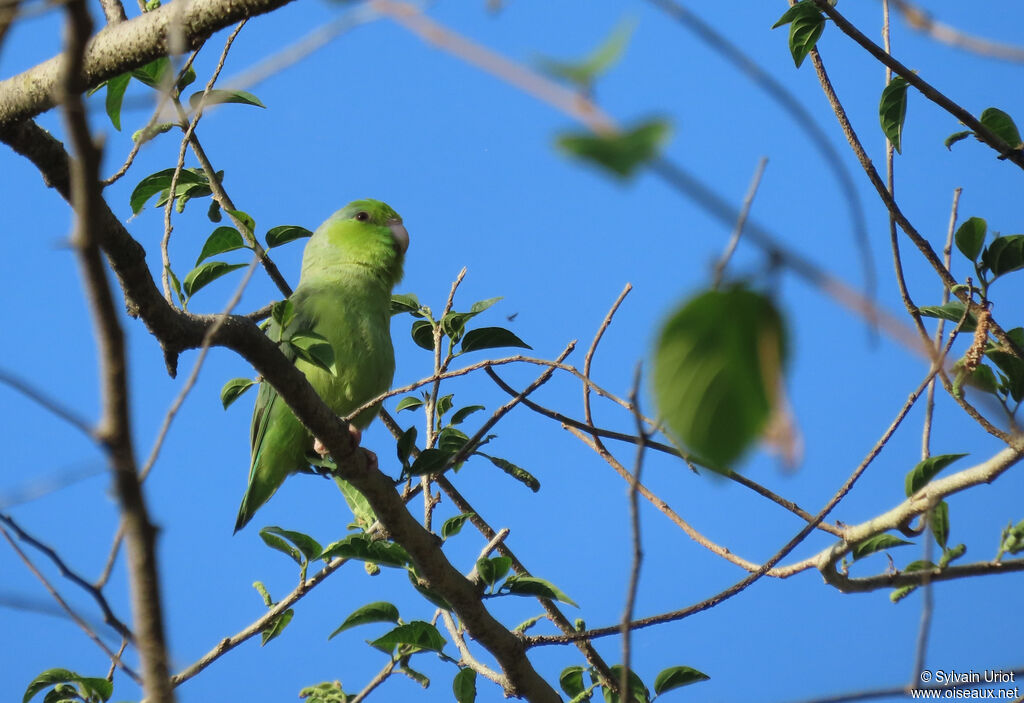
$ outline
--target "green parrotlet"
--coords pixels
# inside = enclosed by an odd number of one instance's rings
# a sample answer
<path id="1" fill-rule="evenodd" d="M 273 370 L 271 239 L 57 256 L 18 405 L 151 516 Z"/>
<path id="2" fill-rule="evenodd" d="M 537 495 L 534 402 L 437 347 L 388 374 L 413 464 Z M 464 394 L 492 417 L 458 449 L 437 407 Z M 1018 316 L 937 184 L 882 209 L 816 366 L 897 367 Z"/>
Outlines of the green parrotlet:
<path id="1" fill-rule="evenodd" d="M 289 299 L 294 314 L 283 331 L 275 319 L 267 330 L 272 339 L 289 340 L 293 334 L 311 333 L 324 338 L 333 349 L 335 375 L 299 357 L 294 362 L 327 405 L 342 418 L 390 388 L 395 366 L 390 331 L 390 303 L 392 288 L 402 279 L 404 255 L 410 240 L 399 215 L 384 202 L 369 199 L 354 201 L 333 215 L 316 230 L 305 247 L 299 284 Z M 235 532 L 243 528 L 290 474 L 309 470 L 308 453 L 314 450 L 324 454 L 323 448 L 299 421 L 270 384 L 262 382 L 256 399 L 251 428 L 251 464 L 247 488 L 236 519 Z M 369 424 L 379 411 L 379 403 L 350 419 L 356 433 Z M 286 343 L 281 348 L 290 358 L 296 356 Z"/>

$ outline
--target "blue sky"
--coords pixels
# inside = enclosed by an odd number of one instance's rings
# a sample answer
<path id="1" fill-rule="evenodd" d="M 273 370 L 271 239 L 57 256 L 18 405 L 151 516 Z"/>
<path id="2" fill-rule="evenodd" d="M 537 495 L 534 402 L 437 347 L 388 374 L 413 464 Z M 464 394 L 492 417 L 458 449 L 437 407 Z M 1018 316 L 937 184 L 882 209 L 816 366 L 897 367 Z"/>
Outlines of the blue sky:
<path id="1" fill-rule="evenodd" d="M 403 215 L 412 241 L 400 290 L 439 310 L 459 269 L 469 269 L 455 306 L 504 295 L 479 323 L 508 326 L 547 359 L 578 338 L 575 365 L 622 286 L 634 286 L 602 343 L 593 368 L 598 384 L 625 396 L 637 362 L 648 360 L 658 324 L 682 299 L 704 287 L 731 230 L 645 172 L 625 184 L 567 159 L 553 148 L 553 136 L 573 126 L 565 115 L 422 41 L 385 19 L 353 29 L 303 61 L 250 88 L 268 108 L 227 105 L 205 116 L 197 131 L 237 206 L 254 216 L 259 233 L 282 223 L 313 227 L 353 198 L 383 198 Z M 857 287 L 863 281 L 847 209 L 832 173 L 795 122 L 718 56 L 647 3 L 575 2 L 552 4 L 511 3 L 496 15 L 477 4 L 440 3 L 428 11 L 436 20 L 519 62 L 580 56 L 599 43 L 624 16 L 637 22 L 626 56 L 597 84 L 596 100 L 622 123 L 663 115 L 674 127 L 665 153 L 735 203 L 741 202 L 759 157 L 769 161 L 751 216 L 821 267 Z M 298 569 L 259 541 L 258 526 L 277 524 L 329 542 L 343 535 L 349 514 L 332 485 L 307 476 L 291 479 L 243 533 L 230 534 L 247 471 L 250 393 L 225 413 L 217 397 L 224 380 L 253 373 L 231 352 L 214 350 L 172 430 L 145 489 L 157 524 L 173 670 L 182 669 L 264 611 L 252 582 L 261 579 L 277 599 L 295 587 Z M 712 611 L 634 635 L 634 667 L 650 686 L 660 669 L 680 663 L 709 673 L 711 681 L 667 695 L 704 701 L 784 701 L 903 683 L 911 673 L 921 602 L 919 593 L 894 606 L 884 592 L 843 596 L 808 571 L 783 581 L 765 579 Z M 630 553 L 626 485 L 596 456 L 556 424 L 519 407 L 499 425 L 491 450 L 536 474 L 543 487 L 536 495 L 477 458 L 453 480 L 494 526 L 511 528 L 509 544 L 534 574 L 551 580 L 574 599 L 589 626 L 612 624 L 621 616 Z M 743 463 L 743 473 L 815 513 L 873 445 L 927 370 L 925 362 L 889 339 L 874 340 L 861 322 L 784 270 L 770 284 L 786 317 L 793 348 L 787 386 L 806 449 L 799 470 L 787 473 L 767 453 L 755 452 Z M 0 269 L 8 294 L 2 366 L 89 418 L 97 415 L 96 358 L 77 268 L 68 246 L 69 210 L 28 163 L 0 149 L 0 228 L 10 245 Z M 386 661 L 362 642 L 385 630 L 370 625 L 325 639 L 355 607 L 381 598 L 397 603 L 405 620 L 432 618 L 434 608 L 410 595 L 405 575 L 390 569 L 371 579 L 357 564 L 336 574 L 300 603 L 291 626 L 264 650 L 250 640 L 177 690 L 183 703 L 242 696 L 247 700 L 291 700 L 301 687 L 336 678 L 356 692 Z M 4 386 L 0 387 L 6 438 L 0 505 L 90 579 L 99 573 L 118 520 L 101 455 L 89 440 Z M 1002 233 L 1019 231 L 1019 173 L 972 139 L 945 150 L 941 140 L 961 128 L 953 117 L 911 93 L 896 188 L 903 211 L 938 250 L 945 236 L 953 188 L 962 186 L 961 219 L 977 214 Z M 698 11 L 796 94 L 840 150 L 864 201 L 881 306 L 899 315 L 884 209 L 851 157 L 808 63 L 796 70 L 786 48 L 786 29 L 769 30 L 786 3 L 704 4 Z M 797 519 L 738 485 L 695 475 L 678 462 L 650 455 L 643 472 L 649 486 L 708 537 L 753 561 L 767 559 L 801 527 Z M 939 584 L 927 666 L 938 669 L 1007 669 L 1018 665 L 1020 575 Z M 737 582 L 745 573 L 699 547 L 648 505 L 642 511 L 645 557 L 636 612 L 639 617 L 682 608 Z M 68 620 L 6 607 L 0 611 L 0 699 L 15 700 L 36 673 L 55 666 L 101 677 L 108 669 L 101 652 Z M 1019 66 L 977 57 L 927 40 L 896 21 L 893 53 L 975 115 L 992 104 L 1024 120 Z M 877 112 L 883 69 L 830 25 L 819 43 L 833 82 L 876 166 L 885 165 Z M 139 323 L 127 319 L 137 451 L 143 459 L 197 355 L 184 353 L 178 380 L 167 378 L 158 346 Z M 919 460 L 922 411 L 918 406 L 832 518 L 856 524 L 901 502 L 904 475 Z M 996 484 L 951 499 L 952 543 L 966 542 L 969 560 L 992 558 L 1005 523 L 1019 521 L 1022 478 L 1013 470 Z M 250 21 L 235 43 L 223 75 L 226 80 L 347 10 L 346 6 L 306 1 Z M 0 76 L 8 77 L 59 51 L 59 17 L 52 12 L 17 24 L 0 52 Z M 1000 448 L 940 393 L 932 451 L 983 460 Z M 933 1 L 935 17 L 989 38 L 1013 42 L 1024 11 L 1010 2 L 989 10 Z M 96 95 L 91 125 L 106 138 L 105 174 L 117 169 L 149 113 L 148 90 L 132 85 L 122 134 L 111 129 Z M 127 176 L 108 190 L 108 203 L 126 221 L 131 188 L 145 175 L 174 165 L 179 144 L 171 133 L 145 147 Z M 427 692 L 401 676 L 387 682 L 378 699 L 450 700 L 453 668 L 424 655 L 414 662 L 434 680 Z M 193 203 L 176 223 L 170 251 L 176 271 L 187 271 L 213 226 Z M 431 356 L 411 343 L 405 315 L 394 320 L 398 386 L 430 374 Z M 50 602 L 9 546 L 0 546 L 2 596 Z M 919 305 L 939 303 L 940 283 L 903 239 L 908 283 Z M 484 375 L 452 382 L 456 405 L 497 406 L 506 399 Z M 558 376 L 536 394 L 537 402 L 580 418 L 579 383 Z M 158 271 L 163 212 L 149 208 L 127 223 Z M 531 660 L 553 682 L 563 667 L 583 663 L 573 649 L 533 651 Z M 1010 278 L 994 290 L 996 318 L 1016 327 L 1020 285 Z M 236 273 L 201 291 L 190 308 L 219 312 L 239 280 Z M 483 542 L 467 527 L 445 550 L 467 572 Z M 869 36 L 879 37 L 880 3 L 838 5 Z M 531 600 L 492 600 L 493 612 L 511 626 L 541 611 Z M 277 298 L 270 281 L 258 272 L 240 305 L 247 312 Z M 737 277 L 762 273 L 763 256 L 742 242 L 729 271 Z M 397 474 L 390 437 L 375 423 L 363 440 Z M 10 504 L 25 492 L 92 469 L 96 475 L 35 499 Z M 98 618 L 90 601 L 33 554 L 73 605 Z M 122 559 L 106 592 L 120 615 L 129 618 Z M 297 282 L 301 242 L 273 252 L 285 277 Z M 633 419 L 613 406 L 598 405 L 598 424 L 628 431 Z M 224 32 L 211 38 L 198 63 L 201 87 L 223 46 Z M 816 534 L 783 563 L 809 556 L 832 542 Z M 531 367 L 509 369 L 504 376 L 521 388 L 538 373 Z M 130 681 L 118 675 L 114 701 L 140 697 Z M 863 576 L 886 570 L 884 555 L 853 567 Z M 609 662 L 619 661 L 619 641 L 612 637 L 597 644 Z M 898 566 L 920 557 L 916 545 L 891 552 Z M 498 700 L 498 689 L 480 680 L 480 700 Z M 60 135 L 59 114 L 50 112 L 39 123 Z M 633 461 L 629 446 L 615 448 L 621 461 Z M 422 418 L 403 411 L 404 427 Z"/>

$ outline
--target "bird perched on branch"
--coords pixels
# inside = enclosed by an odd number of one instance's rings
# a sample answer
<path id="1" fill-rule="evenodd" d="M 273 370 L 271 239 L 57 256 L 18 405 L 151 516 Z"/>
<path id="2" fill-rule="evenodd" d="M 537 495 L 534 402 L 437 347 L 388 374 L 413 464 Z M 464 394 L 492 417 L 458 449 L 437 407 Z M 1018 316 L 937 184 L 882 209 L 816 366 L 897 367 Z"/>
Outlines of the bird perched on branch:
<path id="1" fill-rule="evenodd" d="M 354 201 L 333 215 L 314 232 L 304 251 L 299 286 L 275 313 L 266 332 L 295 363 L 327 405 L 342 418 L 390 388 L 395 366 L 390 331 L 390 303 L 392 289 L 402 278 L 404 255 L 410 241 L 400 216 L 384 202 L 369 199 Z M 326 453 L 325 449 L 298 420 L 272 386 L 264 380 L 258 392 L 251 427 L 251 464 L 247 488 L 236 519 L 235 532 L 243 528 L 290 474 L 310 470 L 309 452 Z M 360 430 L 366 427 L 379 411 L 379 403 L 349 419 L 357 442 Z"/>

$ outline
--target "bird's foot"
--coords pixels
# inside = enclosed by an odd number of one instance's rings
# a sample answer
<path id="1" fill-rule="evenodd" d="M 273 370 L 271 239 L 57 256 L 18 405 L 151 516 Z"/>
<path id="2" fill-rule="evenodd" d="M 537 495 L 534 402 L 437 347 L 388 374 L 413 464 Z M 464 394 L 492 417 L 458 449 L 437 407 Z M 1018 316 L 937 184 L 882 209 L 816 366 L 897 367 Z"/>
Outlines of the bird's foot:
<path id="1" fill-rule="evenodd" d="M 327 457 L 330 453 L 326 446 L 317 438 L 314 439 L 313 450 L 322 457 Z M 353 425 L 349 423 L 348 428 L 356 447 L 359 446 L 361 439 L 361 430 Z"/>

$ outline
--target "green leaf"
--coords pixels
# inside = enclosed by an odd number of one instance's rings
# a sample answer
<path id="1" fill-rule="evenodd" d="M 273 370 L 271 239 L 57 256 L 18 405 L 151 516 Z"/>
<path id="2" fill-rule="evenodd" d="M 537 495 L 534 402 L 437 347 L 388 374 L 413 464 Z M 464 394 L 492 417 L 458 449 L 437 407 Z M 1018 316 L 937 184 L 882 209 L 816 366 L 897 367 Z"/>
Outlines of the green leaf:
<path id="1" fill-rule="evenodd" d="M 260 536 L 265 539 L 265 535 L 275 535 L 289 541 L 297 547 L 307 561 L 311 561 L 315 559 L 321 554 L 323 550 L 320 544 L 313 538 L 303 533 L 295 531 L 287 530 L 277 526 L 269 526 L 262 528 L 259 532 Z"/>
<path id="2" fill-rule="evenodd" d="M 484 311 L 503 299 L 502 295 L 497 297 L 494 297 L 480 301 L 475 302 L 470 309 L 470 315 L 475 316 Z"/>
<path id="3" fill-rule="evenodd" d="M 968 454 L 947 454 L 932 456 L 919 462 L 907 475 L 905 479 L 905 491 L 908 498 L 928 483 L 943 469 Z"/>
<path id="4" fill-rule="evenodd" d="M 289 327 L 294 318 L 294 303 L 287 299 L 274 304 L 271 310 L 271 316 L 274 322 L 283 330 Z"/>
<path id="5" fill-rule="evenodd" d="M 493 348 L 515 347 L 529 349 L 533 349 L 509 330 L 499 327 L 484 327 L 471 330 L 464 335 L 461 344 L 461 353 Z"/>
<path id="6" fill-rule="evenodd" d="M 414 396 L 408 396 L 399 401 L 399 402 L 396 406 L 395 411 L 396 413 L 406 409 L 414 409 L 422 407 L 424 403 L 421 398 Z"/>
<path id="7" fill-rule="evenodd" d="M 938 545 L 944 550 L 946 549 L 949 536 L 950 526 L 949 520 L 948 505 L 947 501 L 942 501 L 933 507 L 929 514 L 929 525 Z"/>
<path id="8" fill-rule="evenodd" d="M 309 230 L 300 226 L 292 225 L 282 225 L 270 229 L 265 235 L 265 239 L 268 249 L 277 247 L 289 242 L 299 239 L 312 236 L 313 233 Z"/>
<path id="9" fill-rule="evenodd" d="M 138 214 L 152 196 L 168 190 L 174 173 L 175 169 L 164 169 L 164 170 L 151 174 L 143 179 L 137 184 L 130 197 L 130 204 L 133 214 Z M 193 184 L 207 184 L 206 179 L 201 173 L 191 169 L 182 169 L 178 178 L 178 188 Z M 166 197 L 162 199 L 166 202 Z"/>
<path id="10" fill-rule="evenodd" d="M 248 266 L 248 264 L 230 264 L 220 261 L 210 261 L 196 267 L 187 274 L 183 282 L 183 287 L 186 297 L 190 298 L 201 289 L 213 281 L 235 270 Z"/>
<path id="11" fill-rule="evenodd" d="M 515 595 L 540 597 L 558 601 L 577 607 L 579 606 L 559 589 L 548 581 L 536 577 L 516 575 L 508 578 L 502 587 L 509 593 Z"/>
<path id="12" fill-rule="evenodd" d="M 339 681 L 323 682 L 314 686 L 302 688 L 299 693 L 300 699 L 306 699 L 306 703 L 347 703 L 352 697 L 345 694 Z"/>
<path id="13" fill-rule="evenodd" d="M 267 528 L 264 528 L 259 531 L 259 535 L 266 545 L 292 558 L 300 567 L 304 562 L 302 554 L 298 549 L 290 544 L 284 539 L 278 536 Z"/>
<path id="14" fill-rule="evenodd" d="M 394 294 L 391 298 L 391 316 L 407 312 L 415 316 L 419 316 L 420 304 L 417 297 L 413 294 Z"/>
<path id="15" fill-rule="evenodd" d="M 424 598 L 437 607 L 449 611 L 453 611 L 452 606 L 438 593 L 427 586 L 425 581 L 418 577 L 413 568 L 409 568 L 407 572 L 410 582 L 413 586 Z"/>
<path id="16" fill-rule="evenodd" d="M 240 396 L 248 389 L 256 383 L 252 380 L 247 378 L 235 378 L 230 380 L 223 386 L 220 395 L 220 399 L 225 410 Z"/>
<path id="17" fill-rule="evenodd" d="M 457 534 L 460 532 L 466 520 L 474 516 L 475 512 L 466 512 L 459 515 L 449 518 L 442 524 L 441 537 L 444 540 Z"/>
<path id="18" fill-rule="evenodd" d="M 527 486 L 531 490 L 536 493 L 540 490 L 540 483 L 538 479 L 524 469 L 503 458 L 488 455 L 481 452 L 477 452 L 491 461 L 497 467 L 513 478 Z"/>
<path id="19" fill-rule="evenodd" d="M 275 604 L 265 586 L 262 582 L 256 580 L 253 584 L 254 589 L 258 592 L 266 606 L 269 608 L 273 607 Z"/>
<path id="20" fill-rule="evenodd" d="M 320 559 L 337 558 L 355 559 L 389 567 L 400 568 L 405 568 L 410 561 L 408 553 L 398 544 L 381 540 L 374 540 L 362 533 L 350 534 L 343 539 L 329 545 L 319 557 Z"/>
<path id="21" fill-rule="evenodd" d="M 617 177 L 625 179 L 633 175 L 639 167 L 655 158 L 668 138 L 670 131 L 669 124 L 663 120 L 652 120 L 640 124 L 630 129 L 608 135 L 597 135 L 573 133 L 562 134 L 556 140 L 556 145 L 563 151 L 576 158 L 593 163 L 605 169 Z"/>
<path id="22" fill-rule="evenodd" d="M 491 558 L 483 557 L 476 562 L 476 570 L 482 582 L 488 586 L 492 586 L 499 582 L 510 570 L 512 563 L 512 558 L 505 556 L 500 556 Z"/>
<path id="23" fill-rule="evenodd" d="M 1024 267 L 1024 235 L 1016 234 L 1005 236 L 997 237 L 982 254 L 982 262 L 984 267 L 992 273 L 994 278 Z"/>
<path id="24" fill-rule="evenodd" d="M 994 363 L 1005 376 L 1005 381 L 1001 387 L 1017 402 L 1024 400 L 1024 360 L 1011 353 L 996 349 L 986 351 L 986 356 Z"/>
<path id="25" fill-rule="evenodd" d="M 399 612 L 396 606 L 386 601 L 379 601 L 362 606 L 351 613 L 338 628 L 333 631 L 327 638 L 330 639 L 349 628 L 359 625 L 378 622 L 389 622 L 397 624 L 399 620 Z"/>
<path id="26" fill-rule="evenodd" d="M 782 375 L 787 346 L 782 318 L 768 297 L 741 287 L 708 291 L 692 298 L 670 316 L 660 333 L 655 349 L 652 385 L 659 412 L 672 432 L 680 438 L 690 450 L 704 458 L 715 469 L 724 470 L 750 447 L 764 429 L 772 412 Z"/>
<path id="27" fill-rule="evenodd" d="M 104 678 L 84 677 L 70 670 L 59 668 L 53 668 L 45 671 L 38 675 L 29 685 L 22 699 L 22 703 L 26 703 L 41 691 L 54 685 L 65 683 L 73 683 L 79 686 L 82 693 L 88 696 L 97 696 L 103 701 L 107 701 L 112 694 L 113 684 Z"/>
<path id="28" fill-rule="evenodd" d="M 262 108 L 266 107 L 257 97 L 245 91 L 239 90 L 212 89 L 206 95 L 205 106 L 222 103 L 236 103 L 250 105 Z M 203 91 L 197 91 L 190 96 L 189 101 L 191 109 L 195 110 L 203 96 Z"/>
<path id="29" fill-rule="evenodd" d="M 702 681 L 709 680 L 709 676 L 700 671 L 688 666 L 674 666 L 663 670 L 657 675 L 654 685 L 654 690 L 656 695 L 660 695 L 665 692 L 671 690 Z"/>
<path id="30" fill-rule="evenodd" d="M 167 57 L 160 57 L 144 65 L 131 71 L 131 76 L 148 86 L 157 89 L 161 88 L 171 69 L 170 62 Z"/>
<path id="31" fill-rule="evenodd" d="M 245 212 L 240 210 L 229 210 L 227 209 L 224 211 L 237 220 L 247 229 L 249 234 L 254 234 L 256 226 L 253 218 Z"/>
<path id="32" fill-rule="evenodd" d="M 960 252 L 970 261 L 976 261 L 983 248 L 987 230 L 986 220 L 978 217 L 971 217 L 959 226 L 955 234 L 955 243 Z"/>
<path id="33" fill-rule="evenodd" d="M 438 472 L 442 470 L 453 455 L 451 452 L 446 451 L 436 448 L 429 448 L 421 451 L 419 455 L 413 462 L 409 470 L 409 474 L 415 476 L 429 474 Z"/>
<path id="34" fill-rule="evenodd" d="M 913 543 L 888 534 L 878 534 L 860 541 L 853 545 L 851 551 L 851 556 L 855 561 L 874 553 L 899 546 Z"/>
<path id="35" fill-rule="evenodd" d="M 461 450 L 470 439 L 466 434 L 454 427 L 446 427 L 441 430 L 438 436 L 437 448 L 453 455 Z"/>
<path id="36" fill-rule="evenodd" d="M 312 332 L 294 333 L 288 340 L 289 344 L 295 349 L 297 356 L 331 374 L 337 376 L 337 371 L 333 346 L 322 336 Z"/>
<path id="37" fill-rule="evenodd" d="M 427 320 L 416 320 L 412 325 L 411 330 L 412 339 L 418 346 L 432 352 L 434 348 L 434 323 Z"/>
<path id="38" fill-rule="evenodd" d="M 973 132 L 969 130 L 955 132 L 944 140 L 944 145 L 949 150 L 951 150 L 952 145 L 964 139 L 973 134 Z"/>
<path id="39" fill-rule="evenodd" d="M 923 306 L 919 308 L 920 314 L 929 317 L 948 320 L 953 322 L 958 323 L 964 314 L 965 304 L 958 299 L 954 299 L 940 306 Z M 976 328 L 976 320 L 973 314 L 969 312 L 962 328 L 962 332 L 973 332 Z"/>
<path id="40" fill-rule="evenodd" d="M 907 91 L 908 83 L 904 78 L 896 76 L 887 84 L 882 93 L 879 108 L 880 121 L 883 133 L 892 144 L 897 153 L 901 153 L 901 139 L 905 120 L 907 103 Z"/>
<path id="41" fill-rule="evenodd" d="M 1002 532 L 1000 540 L 1000 546 L 997 554 L 994 560 L 999 561 L 1004 553 L 1016 554 L 1024 550 L 1024 519 L 1013 526 L 1008 525 Z"/>
<path id="42" fill-rule="evenodd" d="M 447 394 L 447 395 L 440 397 L 437 402 L 435 408 L 436 413 L 440 417 L 444 415 L 451 410 L 453 404 L 452 399 L 454 394 Z"/>
<path id="43" fill-rule="evenodd" d="M 627 685 L 630 693 L 627 699 L 633 703 L 648 703 L 650 696 L 649 692 L 642 680 L 634 671 L 628 671 Z M 603 692 L 606 703 L 620 703 L 620 697 L 608 688 L 603 687 Z M 624 667 L 621 665 L 615 665 L 610 668 L 614 682 L 621 681 L 622 674 Z"/>
<path id="44" fill-rule="evenodd" d="M 145 126 L 136 131 L 132 135 L 132 141 L 139 145 L 149 141 L 159 135 L 167 132 L 174 128 L 175 124 L 168 122 Z"/>
<path id="45" fill-rule="evenodd" d="M 215 229 L 206 241 L 196 262 L 196 265 L 200 264 L 203 260 L 213 256 L 246 247 L 241 235 L 234 227 L 223 226 Z"/>
<path id="46" fill-rule="evenodd" d="M 559 684 L 562 690 L 569 696 L 574 698 L 582 693 L 585 689 L 585 685 L 583 679 L 584 670 L 582 666 L 569 666 L 562 671 L 559 677 Z"/>
<path id="47" fill-rule="evenodd" d="M 285 628 L 291 621 L 294 615 L 294 609 L 287 609 L 275 618 L 272 621 L 261 633 L 262 638 L 261 642 L 261 646 L 265 646 L 270 641 L 282 634 Z"/>
<path id="48" fill-rule="evenodd" d="M 801 66 L 802 62 L 814 47 L 824 29 L 825 19 L 812 0 L 803 0 L 788 9 L 772 27 L 773 29 L 790 23 L 789 47 L 797 69 Z"/>
<path id="49" fill-rule="evenodd" d="M 354 518 L 355 525 L 367 533 L 377 520 L 375 512 L 364 495 L 349 482 L 336 475 L 334 479 L 340 490 Z"/>
<path id="50" fill-rule="evenodd" d="M 475 703 L 477 693 L 476 686 L 476 680 L 477 674 L 473 669 L 466 667 L 460 669 L 454 678 L 452 686 L 455 697 L 457 703 Z"/>
<path id="51" fill-rule="evenodd" d="M 945 549 L 939 563 L 940 570 L 953 561 L 963 556 L 966 551 L 966 546 L 962 543 L 954 547 Z"/>
<path id="52" fill-rule="evenodd" d="M 185 307 L 186 300 L 182 290 L 181 284 L 177 277 L 169 265 L 165 267 L 173 289 L 182 307 Z"/>
<path id="53" fill-rule="evenodd" d="M 123 73 L 105 82 L 106 87 L 105 108 L 113 126 L 119 131 L 121 130 L 121 122 L 120 115 L 122 107 L 124 94 L 131 79 L 131 73 Z"/>
<path id="54" fill-rule="evenodd" d="M 985 126 L 1000 137 L 1009 145 L 1011 149 L 1019 149 L 1022 145 L 1021 137 L 1017 127 L 1011 117 L 1006 113 L 994 107 L 990 107 L 983 111 L 978 120 Z"/>
<path id="55" fill-rule="evenodd" d="M 635 28 L 635 22 L 626 20 L 620 22 L 606 40 L 583 60 L 571 62 L 542 57 L 539 62 L 541 70 L 550 75 L 573 84 L 584 92 L 589 92 L 597 78 L 619 61 L 627 46 Z"/>
<path id="56" fill-rule="evenodd" d="M 543 613 L 527 619 L 513 628 L 514 632 L 524 633 L 535 625 L 541 620 L 547 618 L 546 614 Z"/>
<path id="57" fill-rule="evenodd" d="M 398 626 L 383 636 L 369 643 L 373 647 L 391 655 L 397 647 L 403 645 L 417 649 L 441 652 L 446 643 L 446 641 L 434 626 L 424 621 L 413 621 L 407 624 Z"/>
<path id="58" fill-rule="evenodd" d="M 470 405 L 472 406 L 467 406 L 460 409 L 454 413 L 450 421 L 450 425 L 457 425 L 462 423 L 468 416 L 477 411 L 485 409 L 485 407 L 481 405 Z"/>
<path id="59" fill-rule="evenodd" d="M 412 426 L 404 431 L 402 435 L 398 440 L 397 445 L 397 451 L 398 459 L 407 471 L 409 463 L 409 458 L 414 448 L 418 432 L 416 426 Z"/>

